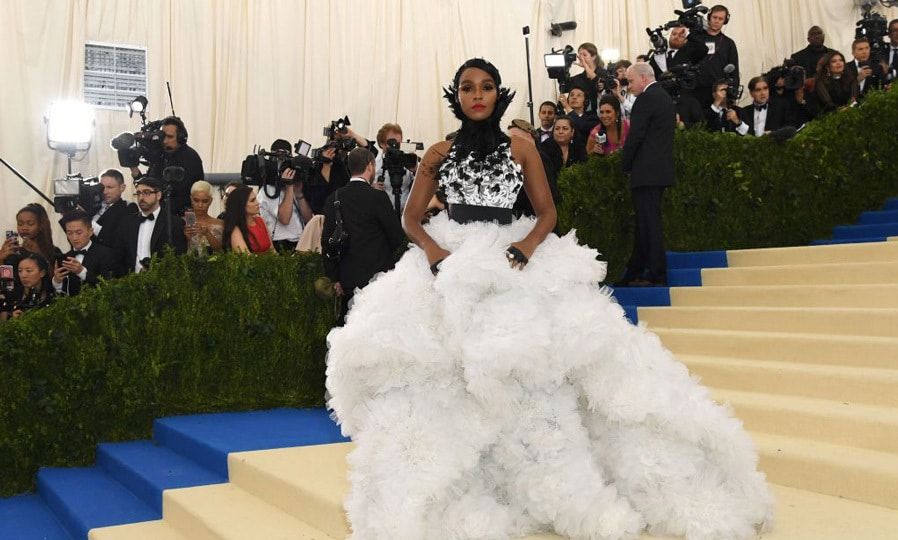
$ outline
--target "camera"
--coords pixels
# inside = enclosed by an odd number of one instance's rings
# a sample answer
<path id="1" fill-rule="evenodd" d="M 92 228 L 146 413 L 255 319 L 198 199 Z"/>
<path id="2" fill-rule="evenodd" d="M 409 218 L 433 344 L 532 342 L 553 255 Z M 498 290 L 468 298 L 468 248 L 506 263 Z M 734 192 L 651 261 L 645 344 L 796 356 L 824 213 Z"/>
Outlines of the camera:
<path id="1" fill-rule="evenodd" d="M 649 56 L 657 54 L 665 54 L 668 49 L 668 40 L 664 37 L 663 32 L 667 29 L 665 24 L 654 29 L 646 28 L 646 32 L 648 35 L 653 49 L 649 52 Z"/>
<path id="2" fill-rule="evenodd" d="M 302 153 L 291 155 L 289 149 L 280 148 L 273 151 L 268 151 L 263 148 L 254 148 L 254 153 L 247 156 L 241 166 L 241 176 L 244 184 L 261 187 L 270 186 L 276 186 L 279 190 L 284 183 L 303 182 L 307 181 L 313 166 L 313 160 Z M 290 182 L 286 182 L 280 178 L 286 169 L 293 169 L 295 173 L 294 179 Z M 310 145 L 301 139 L 294 146 L 298 152 L 308 152 Z"/>
<path id="3" fill-rule="evenodd" d="M 382 170 L 389 174 L 391 185 L 394 190 L 401 189 L 402 180 L 407 170 L 414 169 L 418 162 L 418 158 L 416 154 L 403 152 L 400 147 L 400 142 L 393 138 L 386 140 L 386 148 L 384 152 L 382 164 Z M 415 143 L 417 149 L 423 149 L 423 143 Z"/>
<path id="4" fill-rule="evenodd" d="M 871 50 L 871 55 L 876 56 L 888 53 L 888 44 L 886 37 L 888 34 L 888 21 L 884 15 L 871 11 L 876 2 L 867 1 L 862 7 L 862 19 L 856 22 L 855 39 L 863 38 L 867 38 L 870 44 Z"/>
<path id="5" fill-rule="evenodd" d="M 162 162 L 164 151 L 163 143 L 165 136 L 162 126 L 162 120 L 156 120 L 145 124 L 136 133 L 123 132 L 111 140 L 111 146 L 117 151 L 120 165 L 127 168 L 136 167 L 141 164 L 142 157 L 146 164 L 157 164 Z"/>
<path id="6" fill-rule="evenodd" d="M 559 92 L 567 94 L 570 90 L 570 68 L 578 56 L 571 45 L 566 45 L 563 50 L 557 51 L 552 49 L 550 53 L 544 55 L 544 62 L 549 78 L 558 81 L 559 88 Z"/>
<path id="7" fill-rule="evenodd" d="M 98 177 L 83 178 L 79 172 L 78 174 L 69 174 L 62 178 L 54 180 L 54 210 L 60 214 L 64 214 L 79 207 L 90 215 L 94 215 L 103 203 L 103 187 Z"/>
<path id="8" fill-rule="evenodd" d="M 784 59 L 782 65 L 773 68 L 765 74 L 765 78 L 770 88 L 774 88 L 778 79 L 783 78 L 785 90 L 790 91 L 798 90 L 804 86 L 806 78 L 806 74 L 804 68 L 798 64 L 794 59 Z"/>
<path id="9" fill-rule="evenodd" d="M 323 135 L 329 139 L 335 138 L 337 134 L 345 134 L 348 132 L 348 128 L 351 124 L 348 115 L 331 122 L 330 125 L 323 128 Z"/>
<path id="10" fill-rule="evenodd" d="M 735 75 L 736 69 L 733 64 L 727 64 L 724 68 L 724 78 L 719 82 L 727 84 L 726 93 L 728 103 L 732 104 L 738 102 L 742 97 L 744 88 L 738 82 Z"/>
<path id="11" fill-rule="evenodd" d="M 668 71 L 663 73 L 658 80 L 659 84 L 666 90 L 676 104 L 678 101 L 683 90 L 690 91 L 696 88 L 699 71 L 699 67 L 688 64 L 681 64 L 677 65 L 669 66 Z"/>
<path id="12" fill-rule="evenodd" d="M 665 26 L 665 30 L 676 26 L 683 25 L 691 32 L 707 30 L 707 22 L 706 15 L 709 10 L 706 6 L 703 6 L 701 0 L 682 0 L 683 10 L 675 10 L 674 13 L 678 16 L 677 20 L 669 22 Z"/>
<path id="13" fill-rule="evenodd" d="M 597 86 L 599 91 L 608 94 L 612 93 L 617 86 L 628 86 L 628 80 L 624 79 L 618 80 L 616 76 L 618 67 L 616 62 L 606 65 L 606 69 L 604 72 L 599 74 Z"/>

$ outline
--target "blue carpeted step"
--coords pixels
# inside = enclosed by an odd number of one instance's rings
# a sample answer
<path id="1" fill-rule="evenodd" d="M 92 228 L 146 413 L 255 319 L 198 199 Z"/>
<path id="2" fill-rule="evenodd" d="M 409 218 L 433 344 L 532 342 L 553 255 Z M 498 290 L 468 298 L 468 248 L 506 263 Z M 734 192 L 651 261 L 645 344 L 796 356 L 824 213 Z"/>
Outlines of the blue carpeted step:
<path id="1" fill-rule="evenodd" d="M 702 275 L 701 268 L 687 268 L 685 269 L 669 269 L 667 273 L 667 280 L 668 286 L 680 286 L 684 287 L 689 286 L 702 286 Z"/>
<path id="2" fill-rule="evenodd" d="M 22 495 L 0 500 L 0 539 L 33 540 L 73 540 L 72 536 L 65 530 L 42 498 L 37 495 Z"/>
<path id="3" fill-rule="evenodd" d="M 75 540 L 86 540 L 89 529 L 99 527 L 161 519 L 161 513 L 154 510 L 102 469 L 98 467 L 87 468 L 46 468 L 39 470 L 37 478 L 38 491 L 62 524 Z"/>
<path id="4" fill-rule="evenodd" d="M 885 224 L 867 225 L 854 225 L 838 226 L 833 229 L 832 239 L 849 239 L 858 238 L 898 236 L 898 223 L 883 223 Z"/>
<path id="5" fill-rule="evenodd" d="M 859 225 L 871 225 L 887 223 L 898 223 L 898 210 L 891 210 L 889 211 L 870 211 L 862 213 L 857 223 Z"/>
<path id="6" fill-rule="evenodd" d="M 624 309 L 626 317 L 630 320 L 631 323 L 635 325 L 638 324 L 638 309 L 636 306 L 628 305 L 622 305 L 621 307 Z"/>
<path id="7" fill-rule="evenodd" d="M 281 409 L 236 413 L 224 413 L 173 417 L 156 420 L 154 424 L 154 439 L 161 444 L 227 478 L 227 454 L 233 452 L 345 442 L 349 440 L 341 435 L 339 428 L 329 416 L 327 410 L 323 409 Z"/>
<path id="8" fill-rule="evenodd" d="M 715 268 L 724 268 L 728 267 L 727 251 L 706 251 L 704 252 L 667 252 L 667 264 L 668 270 L 676 269 Z"/>
<path id="9" fill-rule="evenodd" d="M 150 441 L 137 441 L 121 443 L 106 443 L 98 445 L 97 464 L 158 513 L 162 513 L 162 492 L 166 489 L 189 487 L 227 482 L 227 477 L 216 473 L 167 448 L 157 445 Z"/>
<path id="10" fill-rule="evenodd" d="M 845 244 L 858 243 L 881 242 L 886 241 L 887 237 L 868 237 L 864 238 L 857 238 L 835 239 L 821 239 L 812 241 L 810 245 L 828 245 Z"/>
<path id="11" fill-rule="evenodd" d="M 881 209 L 887 211 L 892 210 L 898 210 L 898 197 L 887 199 L 887 200 Z"/>
<path id="12" fill-rule="evenodd" d="M 646 306 L 670 306 L 670 293 L 668 287 L 623 287 L 621 288 L 612 289 L 613 296 L 616 298 L 618 303 L 623 306 L 633 306 L 637 307 Z"/>

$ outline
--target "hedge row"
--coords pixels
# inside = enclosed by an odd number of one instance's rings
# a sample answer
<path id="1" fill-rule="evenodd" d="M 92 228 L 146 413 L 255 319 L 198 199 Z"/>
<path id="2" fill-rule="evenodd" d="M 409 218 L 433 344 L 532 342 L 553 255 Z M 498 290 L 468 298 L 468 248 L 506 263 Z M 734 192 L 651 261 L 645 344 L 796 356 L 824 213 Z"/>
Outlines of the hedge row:
<path id="1" fill-rule="evenodd" d="M 314 296 L 313 281 L 322 274 L 320 256 L 298 254 L 289 256 L 262 256 L 168 257 L 155 261 L 150 272 L 119 279 L 76 297 L 62 299 L 44 309 L 0 326 L 0 497 L 30 489 L 38 466 L 76 466 L 92 463 L 97 442 L 147 438 L 154 418 L 165 415 L 287 406 L 323 406 L 325 337 L 333 323 L 333 305 Z"/>
<path id="2" fill-rule="evenodd" d="M 853 222 L 861 211 L 878 208 L 887 197 L 898 195 L 898 87 L 887 93 L 871 93 L 860 107 L 838 112 L 808 124 L 796 137 L 782 145 L 767 137 L 759 138 L 706 132 L 700 129 L 678 131 L 674 144 L 677 185 L 665 191 L 664 212 L 666 249 L 680 251 L 752 248 L 776 246 L 807 245 L 811 240 L 828 237 L 833 226 Z M 576 229 L 581 241 L 599 250 L 609 262 L 609 280 L 620 278 L 631 251 L 633 218 L 628 183 L 620 168 L 620 155 L 592 158 L 586 163 L 563 171 L 558 184 L 564 201 L 558 209 L 561 230 Z"/>

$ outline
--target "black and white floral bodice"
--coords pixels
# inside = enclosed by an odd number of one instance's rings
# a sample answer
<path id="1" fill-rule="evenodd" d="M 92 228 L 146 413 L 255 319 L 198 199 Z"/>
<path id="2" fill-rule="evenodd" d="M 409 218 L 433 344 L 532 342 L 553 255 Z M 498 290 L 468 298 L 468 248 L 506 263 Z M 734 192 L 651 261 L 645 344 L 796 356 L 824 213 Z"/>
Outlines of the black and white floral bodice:
<path id="1" fill-rule="evenodd" d="M 471 154 L 458 161 L 454 145 L 439 170 L 438 179 L 439 185 L 445 193 L 448 203 L 511 209 L 523 184 L 523 175 L 521 166 L 512 159 L 510 143 L 506 142 L 499 145 L 496 150 L 480 161 L 476 161 Z"/>

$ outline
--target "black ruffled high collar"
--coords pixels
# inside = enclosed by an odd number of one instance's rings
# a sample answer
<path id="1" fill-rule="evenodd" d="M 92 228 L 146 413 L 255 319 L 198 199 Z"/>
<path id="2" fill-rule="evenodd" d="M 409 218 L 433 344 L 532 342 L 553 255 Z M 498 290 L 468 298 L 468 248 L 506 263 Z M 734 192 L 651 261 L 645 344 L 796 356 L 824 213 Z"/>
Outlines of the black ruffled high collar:
<path id="1" fill-rule="evenodd" d="M 501 119 L 514 97 L 515 93 L 501 86 L 501 77 L 495 67 L 484 59 L 475 58 L 467 61 L 458 70 L 451 85 L 444 89 L 444 96 L 447 100 L 453 113 L 462 123 L 453 142 L 456 159 L 460 161 L 471 155 L 478 161 L 493 153 L 500 145 L 511 140 L 501 129 Z M 467 68 L 478 68 L 490 74 L 493 78 L 498 88 L 498 95 L 496 105 L 490 117 L 482 121 L 474 121 L 468 118 L 463 112 L 458 97 L 458 86 L 461 73 Z"/>

